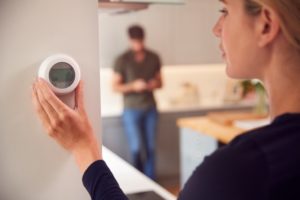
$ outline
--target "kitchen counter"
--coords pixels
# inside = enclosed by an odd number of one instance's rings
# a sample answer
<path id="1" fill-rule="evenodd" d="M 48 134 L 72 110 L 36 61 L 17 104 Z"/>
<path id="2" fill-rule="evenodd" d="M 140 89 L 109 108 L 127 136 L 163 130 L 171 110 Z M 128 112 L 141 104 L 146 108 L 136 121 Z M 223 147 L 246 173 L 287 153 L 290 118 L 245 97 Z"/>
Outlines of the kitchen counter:
<path id="1" fill-rule="evenodd" d="M 103 147 L 103 153 L 104 159 L 111 170 L 113 174 L 117 180 L 121 188 L 124 192 L 126 194 L 141 192 L 149 191 L 153 191 L 167 200 L 173 200 L 177 199 L 170 193 L 162 187 L 155 182 L 153 181 L 137 170 L 132 166 L 105 147 Z"/>
<path id="2" fill-rule="evenodd" d="M 206 117 L 191 117 L 193 118 L 189 118 L 179 119 L 177 123 L 179 127 L 184 128 L 189 128 L 195 131 L 212 137 L 223 143 L 227 144 L 228 143 L 237 136 L 243 133 L 246 130 L 232 126 L 227 126 L 217 123 L 210 119 Z"/>
<path id="3" fill-rule="evenodd" d="M 246 120 L 253 120 L 250 122 L 254 125 L 253 121 L 258 121 L 257 125 L 262 125 L 261 121 L 264 120 L 267 122 L 265 115 L 259 115 L 248 112 L 234 111 L 236 112 L 230 112 L 208 113 L 207 115 L 199 117 L 194 117 L 182 118 L 177 120 L 177 125 L 180 129 L 180 138 L 181 182 L 181 186 L 183 186 L 191 175 L 194 170 L 197 166 L 202 163 L 205 157 L 211 155 L 215 150 L 219 148 L 220 143 L 225 144 L 229 143 L 231 141 L 236 137 L 244 133 L 249 129 L 237 127 L 235 121 L 243 122 Z M 253 126 L 249 128 L 251 129 L 257 127 Z"/>
<path id="4" fill-rule="evenodd" d="M 177 125 L 181 128 L 188 128 L 205 135 L 210 136 L 221 142 L 225 144 L 229 143 L 232 139 L 248 130 L 244 128 L 237 127 L 234 122 L 244 120 L 261 120 L 266 118 L 268 116 L 264 115 L 257 114 L 250 112 L 234 112 L 226 112 L 208 113 L 206 116 L 198 117 L 182 118 L 177 121 Z"/>
<path id="5" fill-rule="evenodd" d="M 167 113 L 203 111 L 214 109 L 221 109 L 244 108 L 249 106 L 253 106 L 254 102 L 227 103 L 223 101 L 227 96 L 227 83 L 231 81 L 227 77 L 225 71 L 225 64 L 207 64 L 203 65 L 193 65 L 171 66 L 163 66 L 162 71 L 164 86 L 161 90 L 156 90 L 154 94 L 157 101 L 158 109 L 162 113 Z M 101 116 L 105 118 L 108 117 L 114 117 L 121 116 L 123 109 L 123 99 L 121 94 L 117 93 L 112 90 L 111 83 L 113 72 L 111 68 L 101 68 L 100 71 L 101 107 Z M 189 84 L 194 89 L 192 93 L 184 93 L 183 85 Z M 196 97 L 191 99 L 185 99 L 188 97 Z"/>
<path id="6" fill-rule="evenodd" d="M 158 111 L 161 113 L 168 113 L 187 112 L 191 112 L 200 111 L 207 112 L 209 111 L 222 109 L 223 110 L 225 109 L 230 110 L 235 109 L 233 110 L 240 109 L 249 109 L 254 107 L 254 106 L 253 102 L 242 102 L 238 103 L 207 103 L 196 106 L 184 106 L 158 105 Z M 117 117 L 122 115 L 123 109 L 123 105 L 118 105 L 120 106 L 110 106 L 111 108 L 110 109 L 106 108 L 101 110 L 101 116 L 105 118 L 106 117 Z"/>

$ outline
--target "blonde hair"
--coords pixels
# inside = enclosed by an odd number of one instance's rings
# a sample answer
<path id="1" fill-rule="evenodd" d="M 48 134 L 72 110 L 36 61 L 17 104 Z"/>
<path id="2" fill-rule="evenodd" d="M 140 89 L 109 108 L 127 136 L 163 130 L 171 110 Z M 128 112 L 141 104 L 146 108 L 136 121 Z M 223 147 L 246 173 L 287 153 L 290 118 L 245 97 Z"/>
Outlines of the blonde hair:
<path id="1" fill-rule="evenodd" d="M 245 0 L 245 8 L 248 13 L 252 15 L 256 15 L 260 13 L 264 4 L 272 8 L 279 14 L 281 26 L 283 32 L 287 39 L 296 49 L 300 51 L 300 1 L 298 0 Z"/>

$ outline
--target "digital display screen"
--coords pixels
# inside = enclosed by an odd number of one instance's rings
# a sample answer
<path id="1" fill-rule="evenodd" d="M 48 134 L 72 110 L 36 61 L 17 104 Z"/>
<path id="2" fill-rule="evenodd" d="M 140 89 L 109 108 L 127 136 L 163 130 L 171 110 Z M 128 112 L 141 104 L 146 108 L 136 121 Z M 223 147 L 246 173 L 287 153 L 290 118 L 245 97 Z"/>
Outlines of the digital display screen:
<path id="1" fill-rule="evenodd" d="M 68 65 L 70 64 L 63 62 L 61 62 L 56 64 L 50 69 L 49 76 L 50 81 L 55 87 L 63 89 L 69 87 L 74 82 L 75 78 L 75 72 L 71 65 Z"/>

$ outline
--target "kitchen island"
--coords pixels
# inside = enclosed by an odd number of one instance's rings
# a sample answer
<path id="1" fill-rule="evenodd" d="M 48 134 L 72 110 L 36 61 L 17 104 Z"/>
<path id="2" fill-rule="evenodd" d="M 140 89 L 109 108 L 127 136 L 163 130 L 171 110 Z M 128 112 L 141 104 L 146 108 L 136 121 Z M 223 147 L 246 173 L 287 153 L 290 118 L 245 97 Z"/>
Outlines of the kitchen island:
<path id="1" fill-rule="evenodd" d="M 183 186 L 191 175 L 195 168 L 201 164 L 206 156 L 210 155 L 217 149 L 221 146 L 227 144 L 239 135 L 244 133 L 248 130 L 268 123 L 267 115 L 258 115 L 251 112 L 242 112 L 226 112 L 208 113 L 206 116 L 182 118 L 177 120 L 177 124 L 180 130 L 180 154 L 181 188 Z M 249 128 L 242 128 L 237 126 L 234 122 L 242 121 L 247 120 L 257 121 L 257 125 L 253 124 L 253 126 Z"/>

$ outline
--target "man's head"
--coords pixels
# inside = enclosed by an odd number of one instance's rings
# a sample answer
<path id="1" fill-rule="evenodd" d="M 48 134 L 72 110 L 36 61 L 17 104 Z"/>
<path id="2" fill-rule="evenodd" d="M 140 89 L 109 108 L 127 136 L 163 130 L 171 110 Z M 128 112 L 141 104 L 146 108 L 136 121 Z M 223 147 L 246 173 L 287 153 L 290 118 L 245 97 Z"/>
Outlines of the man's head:
<path id="1" fill-rule="evenodd" d="M 130 46 L 132 50 L 132 51 L 136 52 L 140 52 L 140 51 L 144 50 L 144 44 L 145 34 L 144 29 L 140 26 L 136 25 L 132 25 L 134 26 L 129 27 L 128 31 L 128 35 L 130 40 Z"/>

